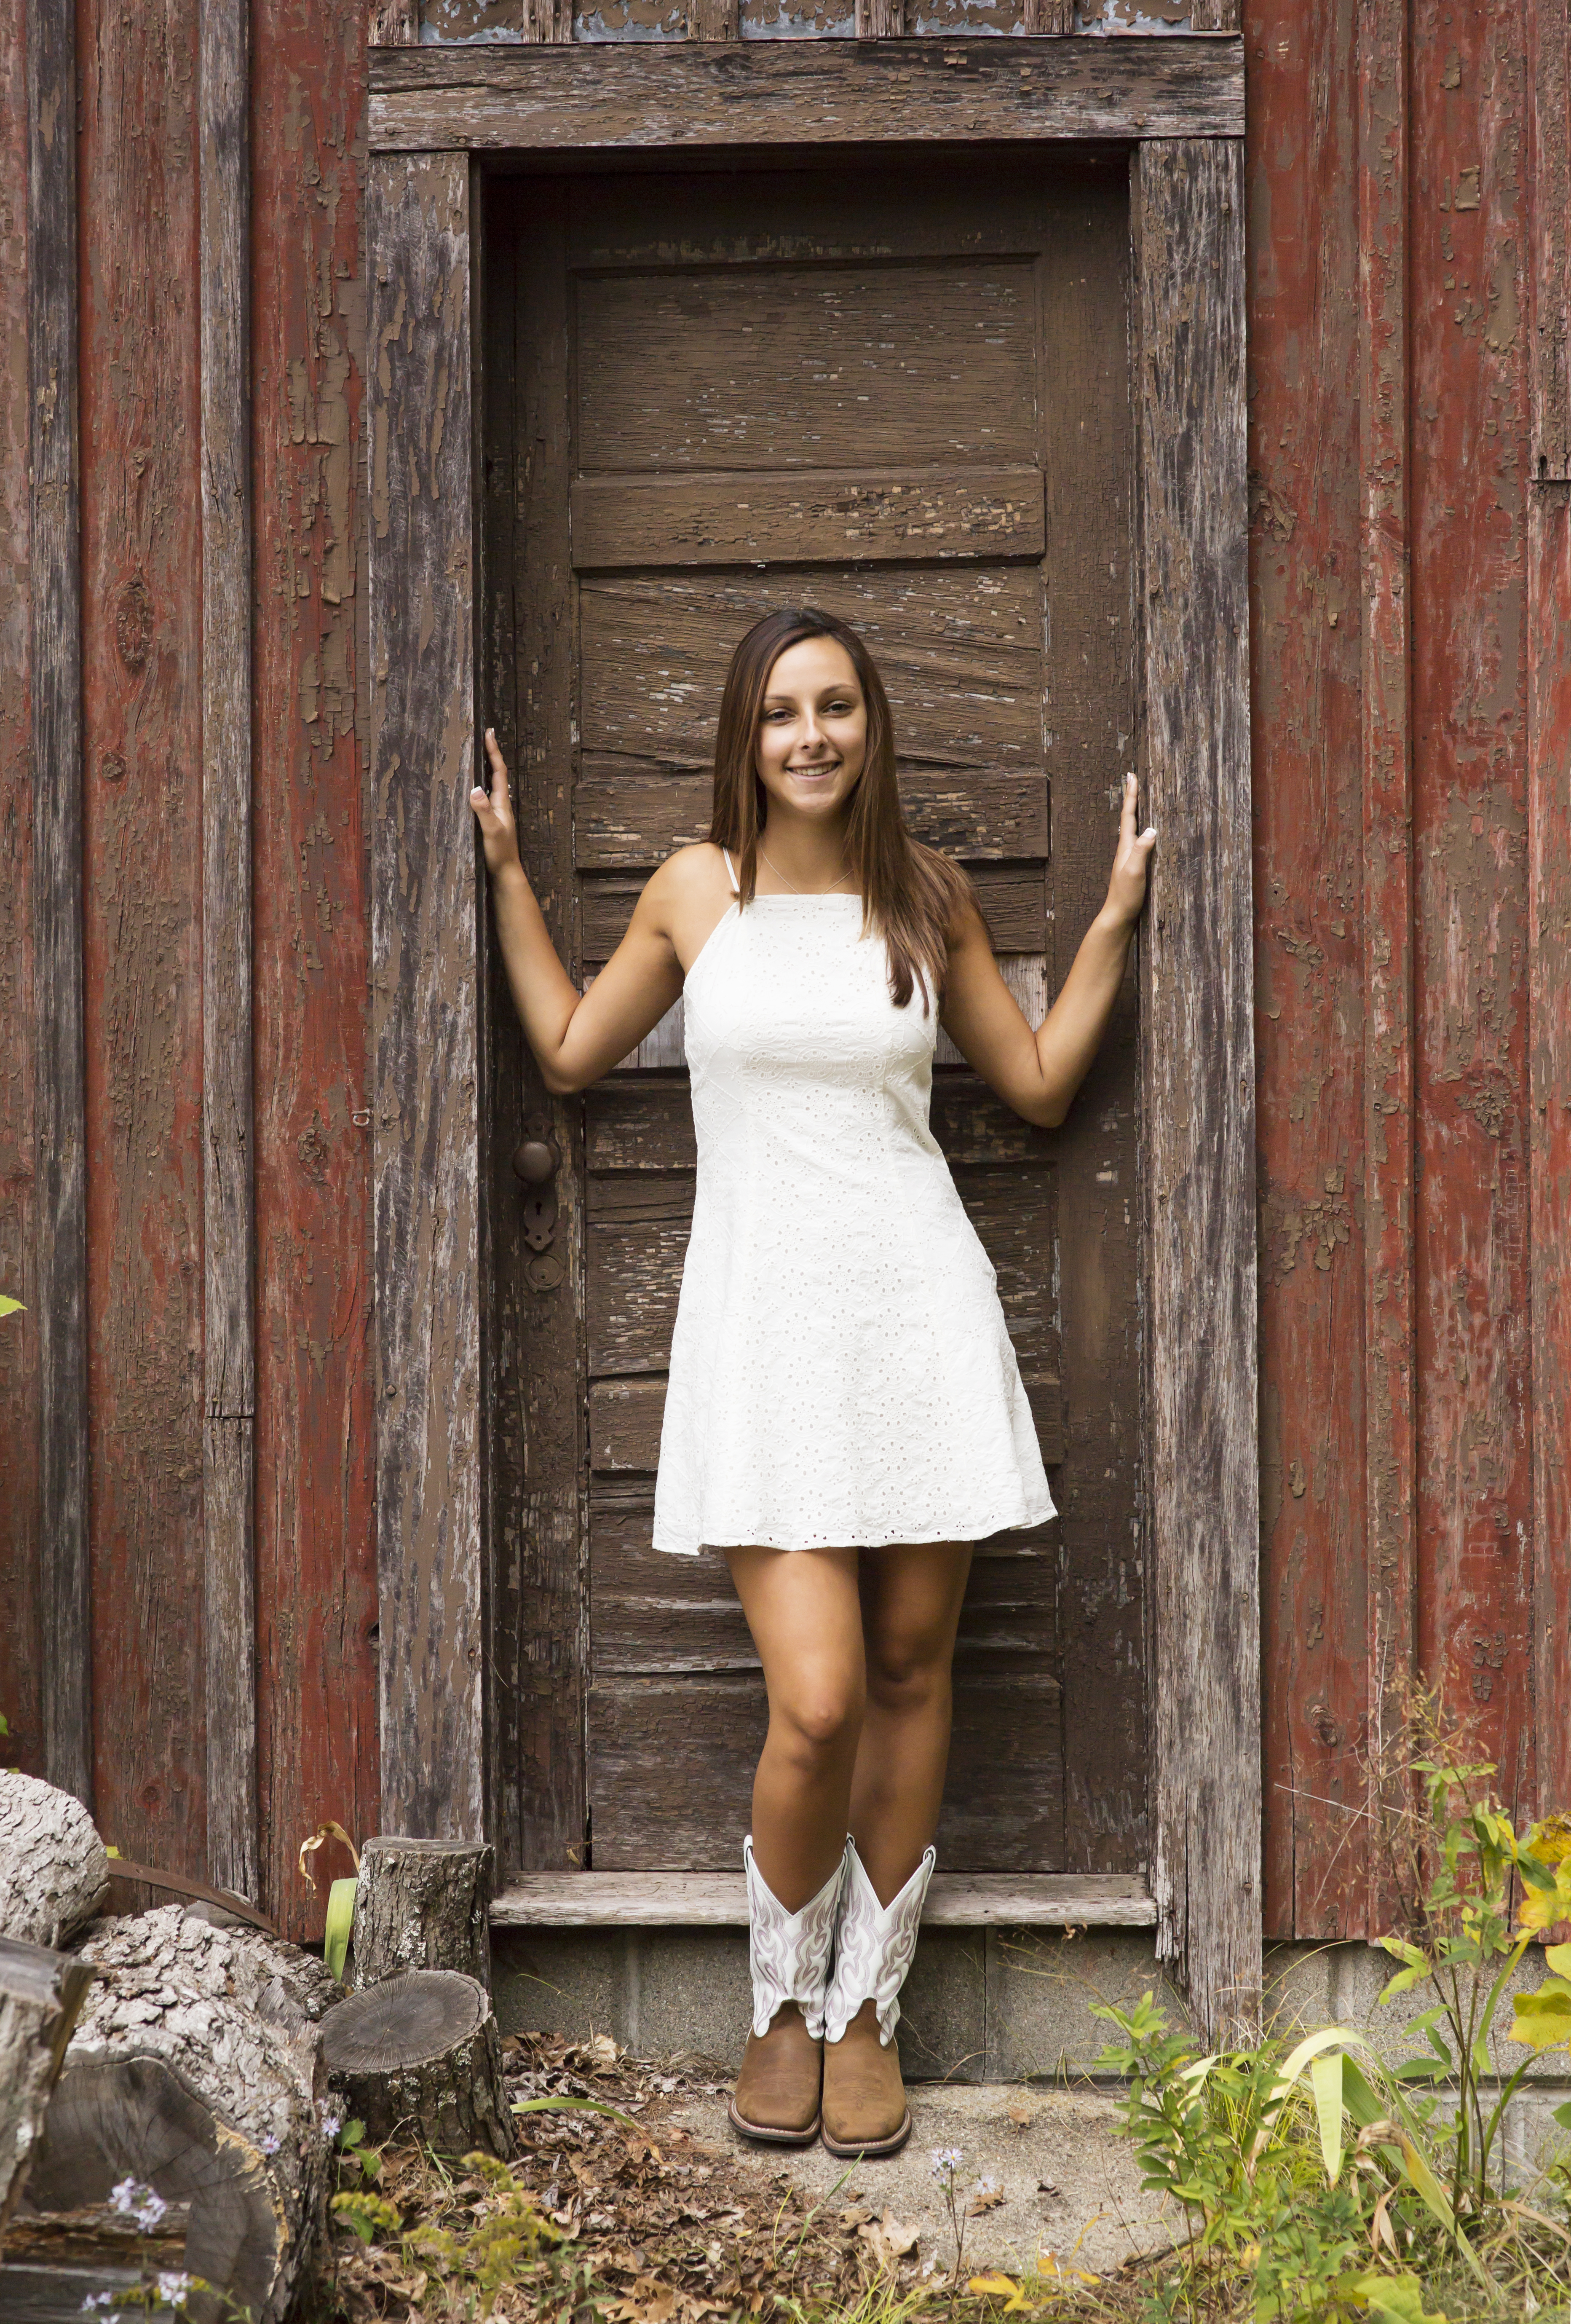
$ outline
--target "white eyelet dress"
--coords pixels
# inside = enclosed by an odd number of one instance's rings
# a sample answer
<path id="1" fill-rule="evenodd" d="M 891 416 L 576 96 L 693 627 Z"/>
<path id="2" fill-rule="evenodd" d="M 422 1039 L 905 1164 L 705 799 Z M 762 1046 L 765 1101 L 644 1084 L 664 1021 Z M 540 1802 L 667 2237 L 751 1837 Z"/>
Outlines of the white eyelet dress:
<path id="1" fill-rule="evenodd" d="M 988 1262 L 927 1124 L 937 1013 L 892 1003 L 883 939 L 862 939 L 859 897 L 787 895 L 732 903 L 701 950 L 684 981 L 684 1027 L 697 1146 L 696 1199 L 673 1339 L 655 1502 L 654 1547 L 675 1554 L 747 1545 L 793 1550 L 975 1540 L 1054 1515 L 1030 1410 Z"/>

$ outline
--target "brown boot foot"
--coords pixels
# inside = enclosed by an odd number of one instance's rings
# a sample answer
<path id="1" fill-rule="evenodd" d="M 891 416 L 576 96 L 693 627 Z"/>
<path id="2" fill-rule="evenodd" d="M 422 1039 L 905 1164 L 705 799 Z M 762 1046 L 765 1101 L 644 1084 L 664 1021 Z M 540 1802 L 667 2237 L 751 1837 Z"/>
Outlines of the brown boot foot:
<path id="1" fill-rule="evenodd" d="M 896 2043 L 881 2044 L 875 2002 L 866 2000 L 839 2042 L 823 2044 L 822 2143 L 832 2154 L 844 2158 L 893 2153 L 906 2143 L 912 2126 L 901 2074 Z"/>
<path id="2" fill-rule="evenodd" d="M 786 2001 L 778 2007 L 764 2037 L 749 2032 L 745 2054 L 728 2110 L 732 2126 L 749 2138 L 777 2144 L 808 2144 L 818 2133 L 820 2119 L 822 2043 L 809 2034 L 797 2004 Z"/>

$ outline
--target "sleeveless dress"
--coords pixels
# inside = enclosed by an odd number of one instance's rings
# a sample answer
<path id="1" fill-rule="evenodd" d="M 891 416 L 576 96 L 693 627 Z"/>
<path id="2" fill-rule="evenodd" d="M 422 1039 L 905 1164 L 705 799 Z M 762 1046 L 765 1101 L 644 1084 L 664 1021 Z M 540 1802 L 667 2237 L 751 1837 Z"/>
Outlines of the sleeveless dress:
<path id="1" fill-rule="evenodd" d="M 928 1125 L 937 1011 L 893 1005 L 882 937 L 862 938 L 859 897 L 788 895 L 732 903 L 694 961 L 684 982 L 684 1025 L 697 1149 L 696 1200 L 674 1332 L 655 1500 L 653 1547 L 676 1554 L 748 1544 L 789 1550 L 975 1540 L 1054 1515 L 1035 1432 L 988 1261 Z"/>

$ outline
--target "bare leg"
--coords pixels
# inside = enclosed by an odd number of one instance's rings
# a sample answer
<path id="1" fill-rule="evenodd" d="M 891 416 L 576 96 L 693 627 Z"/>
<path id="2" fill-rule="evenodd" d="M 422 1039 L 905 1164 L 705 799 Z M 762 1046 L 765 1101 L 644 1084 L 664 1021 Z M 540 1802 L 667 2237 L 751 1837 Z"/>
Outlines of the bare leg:
<path id="1" fill-rule="evenodd" d="M 970 1545 L 947 1544 L 891 1547 L 862 1554 L 860 1589 L 867 1672 L 867 1699 L 851 1786 L 850 1823 L 859 1854 L 881 1903 L 888 1905 L 916 1868 L 936 1827 L 946 1771 L 951 1727 L 951 1665 L 957 1625 L 970 1565 Z"/>
<path id="2" fill-rule="evenodd" d="M 754 1783 L 752 1838 L 757 1868 L 785 1909 L 796 1912 L 823 1886 L 843 1850 L 866 1685 L 856 1552 L 737 1548 L 725 1554 L 763 1667 L 769 1705 L 769 1727 Z"/>

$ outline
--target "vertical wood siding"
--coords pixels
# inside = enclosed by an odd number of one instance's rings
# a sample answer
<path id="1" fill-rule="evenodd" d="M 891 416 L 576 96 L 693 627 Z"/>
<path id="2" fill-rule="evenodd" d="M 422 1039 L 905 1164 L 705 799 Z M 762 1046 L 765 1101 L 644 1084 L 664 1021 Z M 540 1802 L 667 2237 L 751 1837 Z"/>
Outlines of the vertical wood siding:
<path id="1" fill-rule="evenodd" d="M 0 1450 L 7 1481 L 0 1499 L 0 1703 L 12 1732 L 0 1757 L 41 1762 L 42 1733 L 40 1540 L 39 1398 L 33 1060 L 34 987 L 30 636 L 29 141 L 24 13 L 14 7 L 0 16 L 0 858 L 5 883 L 0 907 L 0 1290 L 26 1303 L 27 1313 L 0 1323 Z"/>
<path id="2" fill-rule="evenodd" d="M 1411 343 L 1411 508 L 1416 1122 L 1416 1329 L 1422 1384 L 1418 1420 L 1419 1662 L 1475 1713 L 1508 1801 L 1533 1797 L 1530 1261 L 1527 1143 L 1526 552 L 1527 314 L 1525 183 L 1527 105 L 1520 8 L 1502 0 L 1465 11 L 1419 0 L 1412 14 Z"/>
<path id="3" fill-rule="evenodd" d="M 320 1934 L 322 1908 L 296 1868 L 299 1838 L 330 1817 L 358 1837 L 379 1828 L 369 1091 L 366 1028 L 369 927 L 367 846 L 356 709 L 363 674 L 362 160 L 365 53 L 358 11 L 301 0 L 258 0 L 253 17 L 253 456 L 255 479 L 255 959 L 258 1459 L 257 1481 L 258 1714 L 264 1896 L 294 1934 Z"/>
<path id="4" fill-rule="evenodd" d="M 80 121 L 81 415 L 89 1366 L 95 1792 L 101 1829 L 124 1852 L 155 1864 L 202 1865 L 206 1853 L 202 1466 L 203 1281 L 200 705 L 201 593 L 196 63 L 198 28 L 194 0 L 145 0 L 128 40 L 122 10 L 90 0 L 78 18 Z"/>

